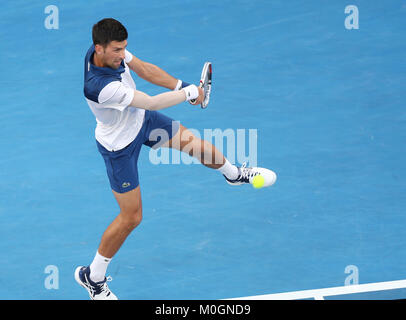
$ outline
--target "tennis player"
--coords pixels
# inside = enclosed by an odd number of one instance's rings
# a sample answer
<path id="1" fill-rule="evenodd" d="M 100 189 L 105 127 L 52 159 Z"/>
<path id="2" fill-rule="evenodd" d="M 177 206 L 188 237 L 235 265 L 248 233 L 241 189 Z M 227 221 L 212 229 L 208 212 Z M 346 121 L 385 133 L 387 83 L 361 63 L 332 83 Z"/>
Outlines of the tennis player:
<path id="1" fill-rule="evenodd" d="M 127 237 L 142 221 L 142 205 L 137 166 L 138 156 L 143 145 L 154 148 L 166 147 L 184 151 L 195 157 L 204 165 L 221 173 L 230 185 L 251 184 L 253 177 L 259 174 L 265 178 L 265 186 L 271 186 L 276 180 L 276 174 L 270 170 L 262 168 L 237 167 L 229 162 L 215 146 L 194 136 L 186 127 L 157 111 L 189 101 L 191 105 L 200 105 L 204 98 L 204 89 L 175 78 L 153 64 L 140 60 L 126 49 L 128 36 L 126 28 L 117 20 L 107 18 L 96 23 L 92 30 L 93 44 L 86 53 L 84 67 L 84 94 L 87 102 L 96 119 L 95 135 L 97 147 L 104 160 L 111 188 L 120 208 L 120 212 L 103 234 L 97 251 L 90 265 L 77 267 L 74 274 L 76 281 L 87 290 L 92 300 L 117 300 L 107 284 L 106 271 L 109 264 Z M 129 70 L 136 73 L 141 79 L 170 90 L 163 93 L 152 96 L 138 90 Z M 156 129 L 165 130 L 166 134 L 156 137 L 153 133 Z M 189 150 L 199 150 L 193 153 Z M 185 135 L 188 139 L 182 139 Z"/>

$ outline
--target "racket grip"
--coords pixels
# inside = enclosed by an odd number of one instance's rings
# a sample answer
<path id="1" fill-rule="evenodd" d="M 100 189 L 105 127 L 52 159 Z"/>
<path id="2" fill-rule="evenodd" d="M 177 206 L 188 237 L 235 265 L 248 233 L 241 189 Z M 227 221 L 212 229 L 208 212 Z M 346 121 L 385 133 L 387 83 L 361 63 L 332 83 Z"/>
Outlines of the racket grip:
<path id="1" fill-rule="evenodd" d="M 201 80 L 200 81 L 199 88 L 202 88 L 203 86 L 203 84 Z M 191 99 L 190 101 L 191 103 L 195 103 L 196 101 L 196 99 Z"/>

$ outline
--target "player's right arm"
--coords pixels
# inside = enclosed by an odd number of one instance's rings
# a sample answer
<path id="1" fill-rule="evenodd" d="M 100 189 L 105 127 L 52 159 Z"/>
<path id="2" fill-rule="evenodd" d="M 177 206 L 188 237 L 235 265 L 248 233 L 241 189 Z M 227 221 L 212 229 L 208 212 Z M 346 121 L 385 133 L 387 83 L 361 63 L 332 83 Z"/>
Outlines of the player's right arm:
<path id="1" fill-rule="evenodd" d="M 150 96 L 142 91 L 134 90 L 134 96 L 130 104 L 130 106 L 148 110 L 159 110 L 173 106 L 181 103 L 185 101 L 189 101 L 195 99 L 199 96 L 199 88 L 193 84 L 189 86 L 177 91 L 171 91 L 162 93 L 154 96 Z"/>
<path id="2" fill-rule="evenodd" d="M 98 97 L 98 102 L 104 107 L 117 109 L 122 111 L 129 106 L 149 110 L 159 110 L 173 106 L 185 101 L 189 101 L 198 97 L 201 89 L 194 85 L 190 85 L 180 90 L 165 92 L 154 96 L 150 96 L 144 92 L 127 87 L 121 81 L 112 81 L 102 89 Z"/>

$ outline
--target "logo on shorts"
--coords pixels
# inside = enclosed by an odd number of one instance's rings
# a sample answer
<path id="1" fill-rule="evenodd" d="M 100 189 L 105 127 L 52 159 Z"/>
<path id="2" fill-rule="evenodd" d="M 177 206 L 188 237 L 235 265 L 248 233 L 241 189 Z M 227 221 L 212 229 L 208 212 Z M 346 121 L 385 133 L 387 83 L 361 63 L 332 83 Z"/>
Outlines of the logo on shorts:
<path id="1" fill-rule="evenodd" d="M 123 188 L 126 188 L 130 186 L 131 184 L 128 182 L 124 182 L 122 185 Z"/>

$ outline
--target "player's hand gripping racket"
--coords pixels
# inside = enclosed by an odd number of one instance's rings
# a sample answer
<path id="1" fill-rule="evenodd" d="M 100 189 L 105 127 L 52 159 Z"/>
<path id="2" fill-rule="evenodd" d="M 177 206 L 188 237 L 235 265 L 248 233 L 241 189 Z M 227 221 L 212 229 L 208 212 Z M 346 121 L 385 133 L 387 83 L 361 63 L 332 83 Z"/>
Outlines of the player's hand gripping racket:
<path id="1" fill-rule="evenodd" d="M 206 108 L 210 100 L 210 96 L 212 83 L 212 63 L 210 62 L 206 62 L 203 67 L 199 86 L 200 87 L 204 90 L 204 98 L 201 104 L 201 108 Z M 191 100 L 192 104 L 193 103 L 197 100 L 193 99 L 195 100 Z"/>

